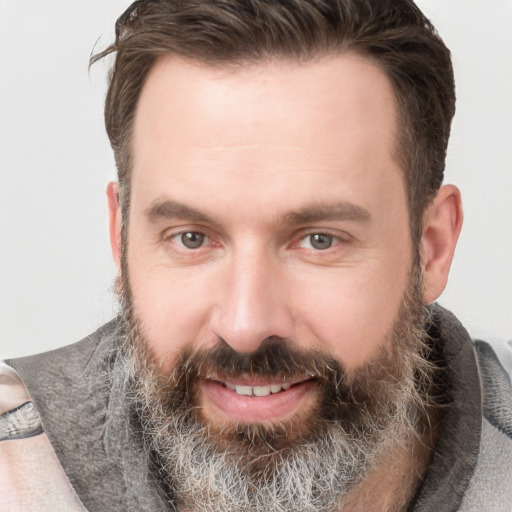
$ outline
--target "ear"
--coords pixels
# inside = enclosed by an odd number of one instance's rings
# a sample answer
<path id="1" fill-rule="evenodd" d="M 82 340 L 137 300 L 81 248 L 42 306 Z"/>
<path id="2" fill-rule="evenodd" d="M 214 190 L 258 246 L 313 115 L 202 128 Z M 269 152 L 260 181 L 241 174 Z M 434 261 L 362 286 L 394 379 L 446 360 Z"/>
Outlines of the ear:
<path id="1" fill-rule="evenodd" d="M 122 219 L 121 215 L 121 211 L 119 203 L 119 184 L 115 182 L 110 182 L 107 187 L 108 208 L 109 212 L 109 223 L 110 237 L 112 253 L 118 272 L 120 272 L 121 264 L 121 223 Z"/>
<path id="2" fill-rule="evenodd" d="M 424 285 L 424 299 L 427 304 L 436 300 L 445 288 L 457 241 L 462 227 L 463 215 L 460 191 L 454 185 L 445 185 L 440 188 L 433 202 L 425 213 L 423 225 L 423 233 L 420 245 Z"/>

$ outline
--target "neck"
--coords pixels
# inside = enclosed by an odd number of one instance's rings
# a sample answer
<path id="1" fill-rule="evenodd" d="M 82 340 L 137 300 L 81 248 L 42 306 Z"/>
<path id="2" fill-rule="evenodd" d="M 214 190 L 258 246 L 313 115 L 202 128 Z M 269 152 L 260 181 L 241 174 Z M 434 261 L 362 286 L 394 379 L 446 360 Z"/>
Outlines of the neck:
<path id="1" fill-rule="evenodd" d="M 377 462 L 361 483 L 354 487 L 343 501 L 339 512 L 366 512 L 370 510 L 374 512 L 405 512 L 423 480 L 430 464 L 436 440 L 439 420 L 439 411 L 431 411 L 428 415 L 430 425 L 423 436 L 412 436 L 403 442 L 395 442 L 390 446 L 378 457 Z"/>

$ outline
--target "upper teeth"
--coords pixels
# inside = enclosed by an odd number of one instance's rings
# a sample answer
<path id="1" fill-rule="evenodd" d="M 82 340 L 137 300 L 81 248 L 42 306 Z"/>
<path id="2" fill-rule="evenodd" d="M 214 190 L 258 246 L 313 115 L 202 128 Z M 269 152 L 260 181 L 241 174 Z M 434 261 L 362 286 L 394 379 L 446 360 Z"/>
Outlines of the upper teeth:
<path id="1" fill-rule="evenodd" d="M 291 384 L 287 383 L 263 386 L 250 386 L 234 385 L 229 383 L 225 383 L 226 387 L 230 389 L 235 391 L 238 395 L 253 396 L 260 396 L 258 397 L 266 396 L 277 393 L 281 391 L 290 389 Z"/>

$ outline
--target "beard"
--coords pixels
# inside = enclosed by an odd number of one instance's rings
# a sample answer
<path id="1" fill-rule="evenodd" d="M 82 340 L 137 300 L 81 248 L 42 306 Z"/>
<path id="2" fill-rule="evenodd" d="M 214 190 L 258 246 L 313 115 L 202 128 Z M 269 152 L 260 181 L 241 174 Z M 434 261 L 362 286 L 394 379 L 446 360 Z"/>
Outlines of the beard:
<path id="1" fill-rule="evenodd" d="M 325 352 L 298 350 L 293 341 L 274 337 L 263 340 L 258 350 L 250 354 L 239 354 L 221 339 L 211 350 L 184 348 L 171 372 L 163 373 L 153 358 L 140 321 L 135 313 L 125 261 L 122 282 L 119 287 L 125 336 L 123 351 L 126 364 L 125 374 L 132 399 L 131 403 L 143 434 L 148 458 L 162 488 L 181 510 L 192 512 L 275 512 L 280 511 L 315 512 L 336 510 L 353 487 L 362 481 L 381 456 L 397 443 L 403 445 L 423 435 L 434 369 L 427 356 L 429 351 L 419 266 L 411 273 L 410 282 L 390 331 L 380 349 L 360 368 L 349 375 L 340 362 Z M 286 381 L 307 375 L 316 397 L 314 406 L 278 423 L 228 423 L 220 427 L 204 416 L 201 407 L 201 382 L 211 378 L 223 382 L 240 375 Z"/>

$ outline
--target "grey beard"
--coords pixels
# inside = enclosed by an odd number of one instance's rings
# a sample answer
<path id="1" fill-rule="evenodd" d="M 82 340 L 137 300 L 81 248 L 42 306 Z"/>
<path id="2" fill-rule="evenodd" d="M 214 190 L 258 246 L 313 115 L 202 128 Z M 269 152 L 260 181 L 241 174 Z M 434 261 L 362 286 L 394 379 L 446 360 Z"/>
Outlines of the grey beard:
<path id="1" fill-rule="evenodd" d="M 434 369 L 425 356 L 427 352 L 424 311 L 421 300 L 419 279 L 412 280 L 385 346 L 348 380 L 342 368 L 329 372 L 333 364 L 329 356 L 319 354 L 320 362 L 314 364 L 319 382 L 325 377 L 326 387 L 320 386 L 320 407 L 294 422 L 267 427 L 255 425 L 230 425 L 222 430 L 214 429 L 200 413 L 194 393 L 194 372 L 201 372 L 202 361 L 195 366 L 190 362 L 198 358 L 198 354 L 185 354 L 170 376 L 161 375 L 151 355 L 139 321 L 135 317 L 127 283 L 123 283 L 123 308 L 127 338 L 125 349 L 127 364 L 126 374 L 134 394 L 133 404 L 142 427 L 148 456 L 154 463 L 163 487 L 170 490 L 180 509 L 190 512 L 313 512 L 338 510 L 350 490 L 363 480 L 368 471 L 391 445 L 402 444 L 414 437 L 421 437 Z M 311 360 L 309 353 L 303 360 Z"/>

